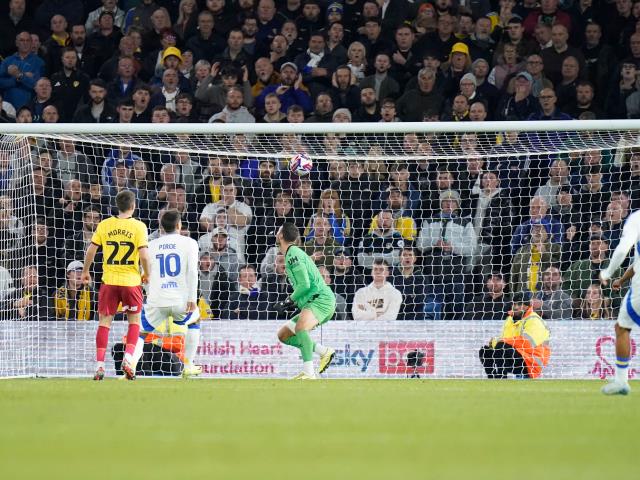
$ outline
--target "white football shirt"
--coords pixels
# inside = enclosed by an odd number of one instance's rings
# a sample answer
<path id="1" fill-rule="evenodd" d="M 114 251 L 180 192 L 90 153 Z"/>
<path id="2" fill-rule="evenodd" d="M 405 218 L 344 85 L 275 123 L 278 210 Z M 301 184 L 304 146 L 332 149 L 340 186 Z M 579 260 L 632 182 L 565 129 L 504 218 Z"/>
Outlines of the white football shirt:
<path id="1" fill-rule="evenodd" d="M 166 307 L 184 305 L 188 302 L 197 302 L 199 258 L 199 251 L 197 241 L 176 233 L 163 235 L 149 242 L 149 252 L 152 266 L 151 273 L 147 288 L 147 298 L 146 305 L 153 307 Z"/>

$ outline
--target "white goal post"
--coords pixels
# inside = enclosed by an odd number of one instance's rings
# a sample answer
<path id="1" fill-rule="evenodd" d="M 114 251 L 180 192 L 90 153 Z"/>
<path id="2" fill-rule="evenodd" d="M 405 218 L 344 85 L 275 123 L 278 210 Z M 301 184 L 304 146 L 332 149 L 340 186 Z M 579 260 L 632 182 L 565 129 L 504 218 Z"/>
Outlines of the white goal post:
<path id="1" fill-rule="evenodd" d="M 89 376 L 93 373 L 101 258 L 97 263 L 91 287 L 78 285 L 78 271 L 97 222 L 115 213 L 114 194 L 123 189 L 133 190 L 137 199 L 137 217 L 147 223 L 151 239 L 159 236 L 159 215 L 170 208 L 180 211 L 184 232 L 199 242 L 201 338 L 195 364 L 203 365 L 203 377 L 287 378 L 301 370 L 300 351 L 277 341 L 276 331 L 286 320 L 272 308 L 289 294 L 282 258 L 275 247 L 275 231 L 286 220 L 298 225 L 303 246 L 337 295 L 336 317 L 312 333 L 313 339 L 337 350 L 326 378 L 486 378 L 491 369 L 480 358 L 480 349 L 494 338 L 500 339 L 513 296 L 525 299 L 542 318 L 549 335 L 544 368 L 534 374 L 525 364 L 522 375 L 545 378 L 607 378 L 615 365 L 613 326 L 624 295 L 600 286 L 596 276 L 617 243 L 626 216 L 640 206 L 640 120 L 505 122 L 234 124 L 0 124 L 0 377 L 35 376 Z M 141 375 L 179 375 L 182 368 L 185 328 L 168 322 L 167 328 L 148 336 Z M 115 375 L 127 324 L 118 316 L 110 333 L 107 375 Z M 310 176 L 301 177 L 289 171 L 289 158 L 304 151 L 314 161 Z M 636 376 L 634 355 L 630 375 Z"/>

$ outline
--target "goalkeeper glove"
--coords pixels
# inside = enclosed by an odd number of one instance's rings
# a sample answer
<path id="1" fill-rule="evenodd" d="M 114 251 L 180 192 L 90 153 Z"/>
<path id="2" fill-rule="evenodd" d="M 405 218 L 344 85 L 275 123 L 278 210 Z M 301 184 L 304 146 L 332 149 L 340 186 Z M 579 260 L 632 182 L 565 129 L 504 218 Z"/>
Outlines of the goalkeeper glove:
<path id="1" fill-rule="evenodd" d="M 289 312 L 296 311 L 297 307 L 293 301 L 288 297 L 286 300 L 276 303 L 274 307 L 275 310 L 278 315 L 283 315 Z"/>

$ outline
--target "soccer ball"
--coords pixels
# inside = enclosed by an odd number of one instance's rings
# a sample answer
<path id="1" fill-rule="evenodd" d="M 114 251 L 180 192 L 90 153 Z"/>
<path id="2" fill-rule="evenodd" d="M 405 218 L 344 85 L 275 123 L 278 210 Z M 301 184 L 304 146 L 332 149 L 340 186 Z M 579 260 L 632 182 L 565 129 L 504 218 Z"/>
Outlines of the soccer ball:
<path id="1" fill-rule="evenodd" d="M 290 171 L 300 176 L 304 176 L 308 175 L 311 170 L 313 165 L 310 157 L 305 153 L 298 153 L 291 158 L 289 164 Z"/>

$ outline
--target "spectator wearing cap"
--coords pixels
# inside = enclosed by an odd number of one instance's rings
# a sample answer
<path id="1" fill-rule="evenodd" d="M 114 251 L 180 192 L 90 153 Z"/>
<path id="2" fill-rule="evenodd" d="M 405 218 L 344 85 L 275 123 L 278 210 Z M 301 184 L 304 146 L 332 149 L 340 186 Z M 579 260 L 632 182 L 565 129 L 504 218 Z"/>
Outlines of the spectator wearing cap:
<path id="1" fill-rule="evenodd" d="M 209 252 L 213 261 L 222 268 L 231 282 L 236 282 L 238 278 L 240 263 L 237 253 L 233 248 L 229 246 L 229 234 L 227 230 L 223 228 L 217 227 L 211 231 L 211 243 L 205 250 Z"/>
<path id="2" fill-rule="evenodd" d="M 4 100 L 8 102 L 17 110 L 26 105 L 32 98 L 35 84 L 44 73 L 44 63 L 42 59 L 32 52 L 32 41 L 29 32 L 23 31 L 16 36 L 15 41 L 17 52 L 3 60 L 0 64 L 0 89 L 3 93 Z"/>
<path id="3" fill-rule="evenodd" d="M 418 255 L 418 251 L 414 248 L 412 244 L 407 243 L 402 249 L 400 256 L 400 263 L 394 268 L 391 276 L 394 287 L 402 294 L 403 302 L 398 319 L 401 320 L 421 320 L 428 319 L 425 315 L 425 306 L 427 294 L 429 291 L 430 280 L 425 275 L 422 268 L 417 265 Z"/>
<path id="4" fill-rule="evenodd" d="M 532 85 L 531 92 L 534 97 L 538 97 L 542 89 L 547 88 L 553 89 L 554 87 L 553 83 L 544 75 L 544 62 L 540 54 L 535 53 L 530 55 L 526 58 L 525 69 L 524 71 L 530 75 L 532 80 Z M 508 82 L 506 89 L 507 93 L 512 94 L 515 90 L 517 76 L 511 78 Z"/>
<path id="5" fill-rule="evenodd" d="M 434 279 L 434 290 L 441 298 L 443 306 L 443 319 L 457 319 L 463 311 L 464 303 L 464 273 L 470 266 L 477 248 L 477 239 L 473 225 L 469 218 L 460 218 L 460 194 L 454 190 L 445 190 L 440 193 L 440 211 L 433 218 L 423 221 L 422 228 L 416 244 L 425 256 L 424 264 L 430 266 L 426 273 Z"/>
<path id="6" fill-rule="evenodd" d="M 155 86 L 163 88 L 166 86 L 162 83 L 165 81 L 164 73 L 168 70 L 174 70 L 177 75 L 177 86 L 181 92 L 190 92 L 191 84 L 181 71 L 182 63 L 182 52 L 175 47 L 167 47 L 162 53 L 161 60 L 162 64 L 160 69 L 156 70 L 156 75 L 151 79 L 150 83 L 152 87 Z"/>
<path id="7" fill-rule="evenodd" d="M 465 43 L 459 42 L 452 46 L 447 62 L 443 63 L 442 68 L 444 75 L 443 86 L 445 97 L 450 98 L 458 92 L 460 81 L 463 75 L 469 72 L 471 65 L 471 59 L 469 55 L 469 48 Z"/>
<path id="8" fill-rule="evenodd" d="M 537 221 L 530 226 L 529 242 L 518 249 L 514 256 L 512 261 L 510 279 L 512 292 L 516 292 L 525 291 L 534 293 L 541 289 L 542 277 L 542 272 L 552 266 L 556 266 L 560 265 L 561 255 L 561 249 L 559 243 L 551 243 L 550 224 Z"/>
<path id="9" fill-rule="evenodd" d="M 89 95 L 90 101 L 85 105 L 79 108 L 74 115 L 73 120 L 74 123 L 113 123 L 117 118 L 117 113 L 114 107 L 106 101 L 107 91 L 107 86 L 105 82 L 99 79 L 92 79 L 89 85 Z"/>
<path id="10" fill-rule="evenodd" d="M 66 270 L 66 280 L 64 285 L 56 289 L 51 298 L 50 310 L 54 315 L 56 320 L 62 320 L 85 321 L 94 320 L 96 312 L 95 307 L 95 291 L 88 285 L 82 285 L 81 276 L 83 265 L 82 261 L 74 260 L 67 265 Z"/>
<path id="11" fill-rule="evenodd" d="M 338 65 L 334 56 L 327 50 L 324 36 L 320 33 L 315 32 L 310 35 L 308 44 L 308 48 L 306 52 L 296 56 L 294 62 L 302 76 L 303 83 L 309 90 L 312 96 L 315 97 L 321 92 L 330 89 L 332 75 Z"/>
<path id="12" fill-rule="evenodd" d="M 114 25 L 122 30 L 125 18 L 125 13 L 122 9 L 118 8 L 117 1 L 115 0 L 102 0 L 102 6 L 90 12 L 85 23 L 85 28 L 88 35 L 91 35 L 95 30 L 99 28 L 99 18 L 102 12 L 106 11 L 111 13 L 114 19 Z"/>
<path id="13" fill-rule="evenodd" d="M 397 81 L 388 73 L 391 66 L 391 57 L 386 51 L 376 54 L 373 66 L 374 66 L 375 73 L 366 77 L 360 81 L 358 85 L 361 91 L 367 88 L 373 88 L 375 92 L 375 99 L 379 101 L 385 98 L 394 98 L 398 96 L 400 92 L 400 87 Z"/>
<path id="14" fill-rule="evenodd" d="M 542 288 L 534 294 L 531 303 L 532 308 L 540 312 L 541 316 L 547 320 L 571 320 L 573 312 L 573 303 L 570 295 L 562 289 L 562 278 L 560 270 L 554 266 L 546 268 L 542 275 Z"/>
<path id="15" fill-rule="evenodd" d="M 500 271 L 495 271 L 486 275 L 483 286 L 483 292 L 473 296 L 472 300 L 465 304 L 464 315 L 464 320 L 497 320 L 501 318 L 504 312 L 508 310 L 510 303 L 507 298 L 506 289 L 507 285 L 503 275 Z"/>
<path id="16" fill-rule="evenodd" d="M 198 16 L 198 34 L 193 36 L 186 41 L 186 48 L 193 52 L 194 62 L 201 60 L 211 61 L 224 50 L 224 39 L 214 32 L 214 25 L 215 23 L 213 14 L 207 10 L 203 10 Z M 265 1 L 272 1 L 270 0 L 262 0 Z"/>
<path id="17" fill-rule="evenodd" d="M 435 72 L 427 68 L 422 68 L 418 73 L 418 89 L 406 91 L 397 101 L 396 107 L 399 118 L 403 121 L 421 121 L 427 111 L 433 111 L 440 112 L 444 103 L 442 92 L 435 88 L 436 76 Z"/>
<path id="18" fill-rule="evenodd" d="M 519 120 L 526 120 L 538 110 L 539 106 L 538 102 L 532 93 L 533 78 L 528 72 L 524 71 L 517 74 L 515 80 L 514 93 L 511 95 L 504 95 L 497 109 L 497 119 L 502 120 L 510 119 Z"/>
<path id="19" fill-rule="evenodd" d="M 306 114 L 312 110 L 312 101 L 310 95 L 302 87 L 302 77 L 298 72 L 298 68 L 295 63 L 288 62 L 283 64 L 280 70 L 280 83 L 266 86 L 255 100 L 255 108 L 260 111 L 264 111 L 264 99 L 266 95 L 273 92 L 277 95 L 281 103 L 281 111 L 286 113 L 291 106 L 296 105 L 300 106 Z"/>
<path id="20" fill-rule="evenodd" d="M 599 272 L 607 267 L 609 263 L 609 242 L 603 233 L 592 233 L 589 238 L 588 257 L 573 262 L 563 275 L 563 282 L 562 287 L 571 297 L 573 301 L 573 307 L 578 308 L 581 300 L 591 284 L 598 283 L 599 276 Z M 612 290 L 609 283 L 603 289 L 604 298 L 608 300 L 613 308 L 618 308 L 626 291 L 626 287 L 616 292 Z M 625 271 L 621 266 L 615 273 L 614 278 L 620 278 Z"/>
<path id="21" fill-rule="evenodd" d="M 498 337 L 493 338 L 479 350 L 479 357 L 488 379 L 506 379 L 510 373 L 518 378 L 537 378 L 542 374 L 544 367 L 548 364 L 551 353 L 549 345 L 550 332 L 541 318 L 530 305 L 531 295 L 526 292 L 517 292 L 512 297 L 510 310 Z"/>
<path id="22" fill-rule="evenodd" d="M 117 51 L 122 34 L 121 30 L 114 24 L 114 18 L 111 12 L 103 11 L 100 15 L 98 21 L 98 26 L 92 34 L 87 36 L 86 44 L 88 49 L 92 52 L 95 57 L 96 65 L 103 65 L 111 56 L 113 51 Z"/>

